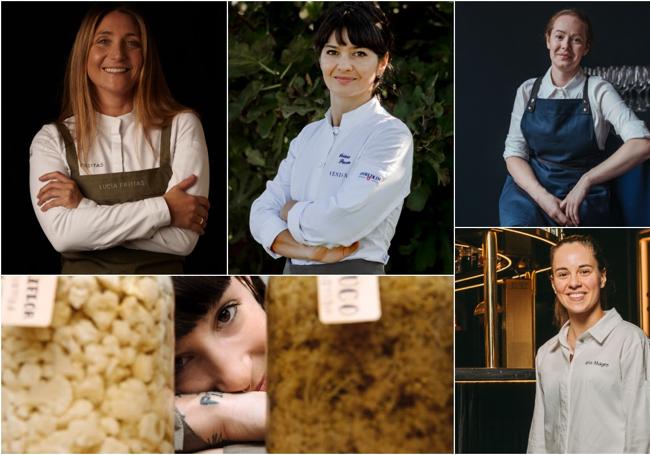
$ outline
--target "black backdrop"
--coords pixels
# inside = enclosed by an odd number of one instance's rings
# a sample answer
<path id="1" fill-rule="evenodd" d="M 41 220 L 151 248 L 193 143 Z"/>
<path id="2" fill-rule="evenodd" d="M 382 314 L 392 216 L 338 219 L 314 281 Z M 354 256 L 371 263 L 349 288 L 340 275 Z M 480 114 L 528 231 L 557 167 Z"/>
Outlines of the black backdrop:
<path id="1" fill-rule="evenodd" d="M 586 12 L 592 22 L 595 38 L 590 52 L 583 60 L 583 66 L 636 65 L 650 65 L 650 34 L 647 29 L 650 18 L 650 2 L 457 2 L 455 6 L 455 219 L 457 226 L 498 226 L 498 198 L 507 172 L 502 156 L 516 90 L 524 80 L 544 74 L 550 64 L 544 38 L 545 23 L 555 12 L 565 8 L 576 7 Z M 648 125 L 650 117 L 647 111 L 642 117 Z"/>
<path id="2" fill-rule="evenodd" d="M 72 2 L 22 3 L 2 2 L 2 13 L 2 274 L 43 274 L 60 272 L 59 256 L 44 235 L 33 211 L 29 195 L 29 148 L 32 138 L 44 124 L 55 120 L 59 112 L 65 67 L 69 52 L 82 19 L 92 4 Z M 149 2 L 129 4 L 145 17 L 158 48 L 167 82 L 175 98 L 198 113 L 202 122 L 210 155 L 210 218 L 206 232 L 186 262 L 185 273 L 226 273 L 226 267 L 226 36 L 226 2 Z"/>

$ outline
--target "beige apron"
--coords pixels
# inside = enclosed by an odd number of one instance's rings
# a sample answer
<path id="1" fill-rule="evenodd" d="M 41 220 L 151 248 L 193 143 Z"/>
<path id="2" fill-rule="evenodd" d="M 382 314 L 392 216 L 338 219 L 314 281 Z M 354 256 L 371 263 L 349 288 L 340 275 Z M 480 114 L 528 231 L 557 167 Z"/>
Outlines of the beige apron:
<path id="1" fill-rule="evenodd" d="M 170 148 L 171 126 L 165 127 L 162 131 L 160 149 L 160 167 L 144 170 L 93 175 L 80 175 L 76 147 L 69 131 L 61 122 L 56 125 L 65 142 L 67 163 L 71 171 L 71 176 L 84 196 L 101 205 L 110 205 L 127 202 L 131 202 L 164 195 L 167 190 L 168 183 L 172 175 L 170 160 Z M 130 249 L 118 246 L 102 250 L 73 252 L 62 253 L 62 274 L 182 274 L 184 256 Z"/>

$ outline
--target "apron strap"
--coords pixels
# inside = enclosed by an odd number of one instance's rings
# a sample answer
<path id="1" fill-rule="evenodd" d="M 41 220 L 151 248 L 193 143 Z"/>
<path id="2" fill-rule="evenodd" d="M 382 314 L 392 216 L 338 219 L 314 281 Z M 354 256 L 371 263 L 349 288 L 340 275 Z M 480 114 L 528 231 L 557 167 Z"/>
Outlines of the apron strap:
<path id="1" fill-rule="evenodd" d="M 543 77 L 538 77 L 535 81 L 533 85 L 529 101 L 528 102 L 526 109 L 529 112 L 533 112 L 535 108 L 535 104 L 538 92 L 541 84 L 542 78 Z"/>
<path id="2" fill-rule="evenodd" d="M 589 75 L 586 75 L 584 84 L 583 89 L 583 94 L 582 99 L 583 103 L 582 110 L 583 114 L 590 114 L 591 112 L 588 93 L 588 83 Z"/>
<path id="3" fill-rule="evenodd" d="M 78 161 L 75 144 L 73 139 L 67 127 L 61 122 L 56 122 L 56 126 L 63 139 L 65 145 L 66 151 L 66 159 L 69 167 L 71 171 L 71 175 L 74 180 L 74 177 L 79 175 L 79 168 Z"/>
<path id="4" fill-rule="evenodd" d="M 171 131 L 171 124 L 170 124 L 163 128 L 161 132 L 160 153 L 160 168 L 169 167 L 170 165 L 170 153 Z"/>

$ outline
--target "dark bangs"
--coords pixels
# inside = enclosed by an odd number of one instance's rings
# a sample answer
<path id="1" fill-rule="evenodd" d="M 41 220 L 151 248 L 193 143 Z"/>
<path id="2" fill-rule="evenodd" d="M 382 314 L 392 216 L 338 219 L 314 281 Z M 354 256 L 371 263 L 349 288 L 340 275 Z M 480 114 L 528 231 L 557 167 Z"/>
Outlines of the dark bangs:
<path id="1" fill-rule="evenodd" d="M 226 276 L 172 276 L 175 296 L 175 339 L 179 340 L 193 330 L 197 322 L 203 318 L 218 302 L 230 284 L 232 277 L 236 279 L 248 289 L 260 305 L 264 306 L 265 285 L 259 277 L 252 277 L 238 276 L 234 277 Z"/>
<path id="2" fill-rule="evenodd" d="M 351 42 L 354 46 L 367 48 L 376 53 L 379 58 L 392 51 L 393 43 L 393 37 L 385 15 L 378 6 L 371 2 L 346 2 L 335 6 L 325 13 L 323 21 L 319 27 L 315 37 L 314 46 L 316 51 L 319 55 L 333 32 L 339 46 L 348 44 L 343 39 L 342 33 L 345 28 Z"/>

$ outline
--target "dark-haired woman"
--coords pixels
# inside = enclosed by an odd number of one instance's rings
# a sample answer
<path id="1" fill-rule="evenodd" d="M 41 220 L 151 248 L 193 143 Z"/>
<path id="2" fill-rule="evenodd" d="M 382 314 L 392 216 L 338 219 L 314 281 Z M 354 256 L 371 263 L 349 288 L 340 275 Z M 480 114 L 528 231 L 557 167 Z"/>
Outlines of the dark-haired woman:
<path id="1" fill-rule="evenodd" d="M 315 38 L 315 46 L 322 75 L 330 95 L 330 108 L 322 120 L 307 125 L 291 143 L 287 157 L 281 163 L 276 177 L 267 183 L 266 191 L 251 205 L 250 228 L 254 237 L 273 258 L 286 257 L 285 274 L 321 274 L 332 273 L 383 274 L 388 258 L 388 251 L 405 198 L 410 192 L 413 152 L 412 136 L 405 124 L 388 113 L 381 105 L 376 95 L 376 90 L 390 62 L 393 39 L 384 13 L 371 2 L 339 4 L 326 13 Z"/>
<path id="2" fill-rule="evenodd" d="M 266 350 L 267 346 L 266 315 L 263 304 L 264 284 L 258 277 L 178 276 L 173 278 L 175 294 L 175 384 L 176 394 L 176 450 L 193 451 L 221 447 L 239 442 L 263 441 L 265 436 L 266 416 Z"/>
<path id="3" fill-rule="evenodd" d="M 183 260 L 193 249 L 205 226 L 208 210 L 208 155 L 202 128 L 196 115 L 174 101 L 167 87 L 153 43 L 142 17 L 127 7 L 114 9 L 96 9 L 86 15 L 77 34 L 67 67 L 62 112 L 57 123 L 44 126 L 33 139 L 30 152 L 30 187 L 33 206 L 40 224 L 54 248 L 62 254 L 63 273 L 182 273 Z"/>
<path id="4" fill-rule="evenodd" d="M 540 347 L 536 357 L 536 390 L 535 405 L 528 445 L 528 453 L 650 453 L 650 342 L 640 328 L 623 320 L 615 309 L 603 310 L 604 291 L 607 280 L 605 261 L 598 247 L 590 237 L 575 235 L 564 239 L 551 249 L 551 283 L 556 296 L 556 315 L 561 322 L 566 321 L 557 335 Z"/>
<path id="5" fill-rule="evenodd" d="M 592 42 L 592 31 L 588 17 L 578 10 L 568 9 L 557 13 L 549 20 L 545 35 L 552 65 L 543 77 L 526 81 L 518 89 L 512 113 L 510 127 L 503 154 L 509 174 L 504 185 L 499 202 L 500 224 L 504 226 L 612 225 L 611 217 L 609 181 L 650 158 L 650 133 L 646 127 L 625 104 L 611 84 L 596 76 L 587 77 L 580 67 L 581 59 L 589 52 Z M 625 143 L 608 158 L 604 151 L 611 124 Z"/>

